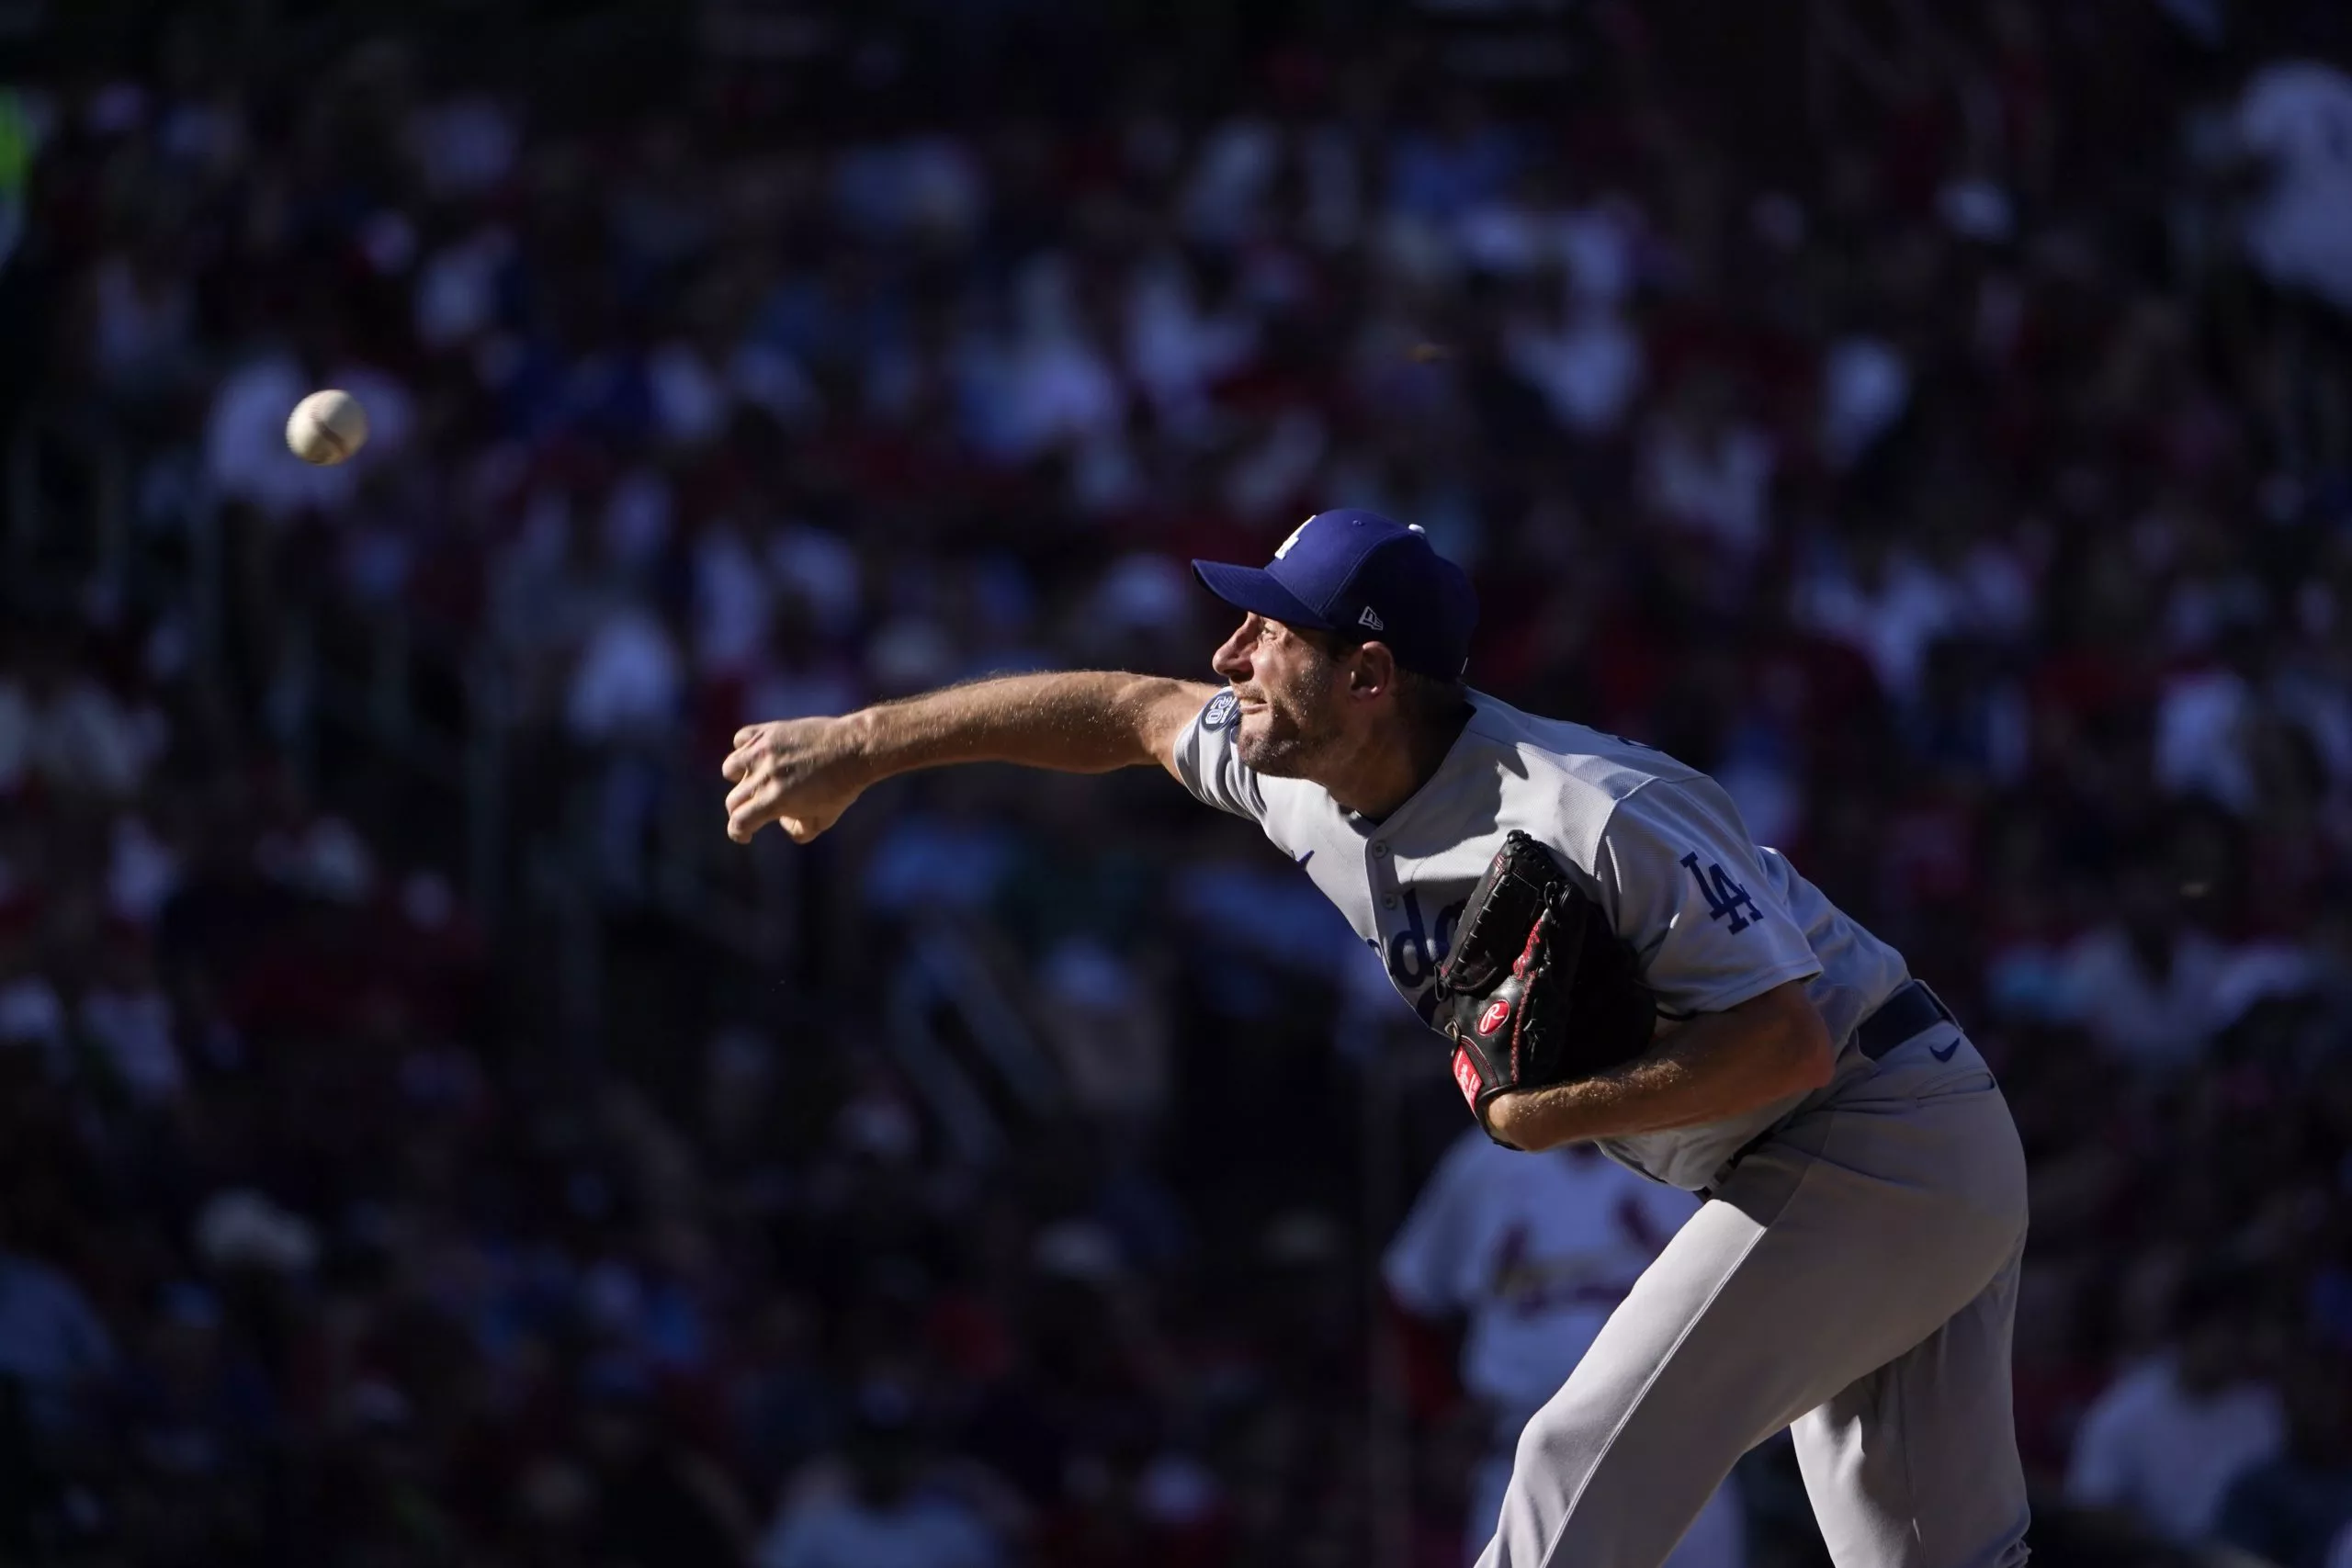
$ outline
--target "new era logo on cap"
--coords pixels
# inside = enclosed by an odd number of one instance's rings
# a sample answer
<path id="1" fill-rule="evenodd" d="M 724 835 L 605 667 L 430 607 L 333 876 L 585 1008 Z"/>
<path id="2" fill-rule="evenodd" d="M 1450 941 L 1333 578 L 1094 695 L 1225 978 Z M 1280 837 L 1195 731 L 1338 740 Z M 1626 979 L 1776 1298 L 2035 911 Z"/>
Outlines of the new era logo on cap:
<path id="1" fill-rule="evenodd" d="M 1367 511 L 1342 509 L 1316 513 L 1291 533 L 1264 569 L 1196 560 L 1192 564 L 1205 585 L 1230 604 L 1284 624 L 1383 642 L 1404 668 L 1443 680 L 1457 679 L 1464 671 L 1477 612 L 1475 592 L 1463 570 L 1433 550 L 1423 532 Z"/>

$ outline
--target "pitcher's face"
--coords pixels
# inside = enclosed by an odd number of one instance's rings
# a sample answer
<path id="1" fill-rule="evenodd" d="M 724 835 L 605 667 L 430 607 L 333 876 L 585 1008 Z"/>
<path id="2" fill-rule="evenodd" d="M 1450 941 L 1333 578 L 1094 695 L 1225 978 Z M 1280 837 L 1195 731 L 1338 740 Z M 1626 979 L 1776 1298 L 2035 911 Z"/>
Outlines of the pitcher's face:
<path id="1" fill-rule="evenodd" d="M 1297 630 L 1254 613 L 1249 615 L 1212 658 L 1213 669 L 1227 681 L 1241 706 L 1234 740 L 1239 760 L 1253 771 L 1271 777 L 1306 777 L 1340 741 L 1344 720 L 1340 659 Z"/>

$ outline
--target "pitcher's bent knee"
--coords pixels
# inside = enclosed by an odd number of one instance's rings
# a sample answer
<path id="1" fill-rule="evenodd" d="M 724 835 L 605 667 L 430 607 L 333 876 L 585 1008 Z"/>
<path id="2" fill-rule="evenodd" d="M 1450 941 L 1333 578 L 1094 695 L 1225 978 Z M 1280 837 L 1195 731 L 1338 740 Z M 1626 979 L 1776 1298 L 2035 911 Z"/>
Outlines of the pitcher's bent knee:
<path id="1" fill-rule="evenodd" d="M 1514 1453 L 1513 1490 L 1531 1483 L 1559 1491 L 1563 1508 L 1602 1459 L 1611 1436 L 1625 1416 L 1623 1409 L 1603 1408 L 1598 1402 L 1577 1399 L 1571 1386 L 1537 1411 L 1523 1427 Z"/>

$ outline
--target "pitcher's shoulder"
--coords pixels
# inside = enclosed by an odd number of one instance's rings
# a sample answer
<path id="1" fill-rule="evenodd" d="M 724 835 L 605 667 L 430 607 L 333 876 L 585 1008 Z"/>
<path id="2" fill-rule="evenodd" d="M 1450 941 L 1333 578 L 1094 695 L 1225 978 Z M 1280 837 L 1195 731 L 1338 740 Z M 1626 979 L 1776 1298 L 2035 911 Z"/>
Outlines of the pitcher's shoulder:
<path id="1" fill-rule="evenodd" d="M 1498 818 L 1502 826 L 1521 828 L 1566 854 L 1577 865 L 1590 870 L 1602 835 L 1625 802 L 1657 784 L 1705 786 L 1706 776 L 1666 752 L 1623 737 L 1570 721 L 1532 716 L 1507 705 L 1483 703 L 1467 728 L 1481 750 L 1480 763 L 1493 768 L 1500 782 Z"/>
<path id="2" fill-rule="evenodd" d="M 1480 694 L 1467 729 L 1489 749 L 1519 756 L 1532 777 L 1539 772 L 1619 800 L 1653 782 L 1687 783 L 1704 780 L 1706 775 L 1670 754 L 1635 739 L 1573 721 L 1533 715 Z"/>

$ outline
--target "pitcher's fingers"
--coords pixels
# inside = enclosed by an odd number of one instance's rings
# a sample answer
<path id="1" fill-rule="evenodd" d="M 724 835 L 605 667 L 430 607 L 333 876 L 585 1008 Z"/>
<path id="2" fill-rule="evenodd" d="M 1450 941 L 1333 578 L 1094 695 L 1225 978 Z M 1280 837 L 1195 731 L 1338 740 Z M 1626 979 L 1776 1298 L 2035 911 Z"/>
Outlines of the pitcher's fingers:
<path id="1" fill-rule="evenodd" d="M 783 798 L 787 793 L 786 783 L 778 777 L 772 768 L 761 765 L 733 787 L 729 795 L 730 810 L 746 802 L 759 801 L 771 802 Z"/>
<path id="2" fill-rule="evenodd" d="M 739 745 L 723 762 L 721 769 L 722 776 L 732 782 L 740 782 L 753 772 L 766 753 L 763 748 L 755 743 L 749 745 Z"/>
<path id="3" fill-rule="evenodd" d="M 730 805 L 729 821 L 730 836 L 738 837 L 738 841 L 745 841 L 762 826 L 777 819 L 779 813 L 775 797 L 764 793 L 750 795 L 741 802 Z"/>
<path id="4" fill-rule="evenodd" d="M 739 728 L 733 738 L 732 744 L 734 748 L 740 750 L 745 747 L 762 732 L 765 726 L 761 724 L 754 724 Z"/>

